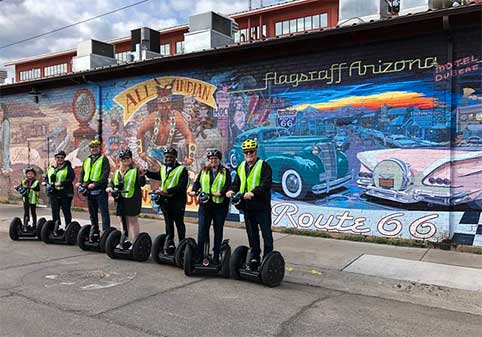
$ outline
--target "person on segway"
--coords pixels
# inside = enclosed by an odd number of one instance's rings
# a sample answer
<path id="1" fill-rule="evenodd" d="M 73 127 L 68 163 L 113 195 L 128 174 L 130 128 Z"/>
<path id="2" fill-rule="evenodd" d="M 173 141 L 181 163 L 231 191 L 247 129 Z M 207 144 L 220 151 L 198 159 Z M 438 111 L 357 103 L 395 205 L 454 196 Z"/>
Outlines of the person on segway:
<path id="1" fill-rule="evenodd" d="M 146 182 L 145 177 L 139 173 L 139 169 L 135 164 L 132 158 L 132 153 L 130 149 L 126 149 L 119 152 L 120 163 L 119 168 L 115 170 L 111 181 L 106 191 L 112 195 L 116 203 L 116 212 L 123 229 L 123 233 L 118 248 L 126 250 L 132 248 L 132 243 L 136 240 L 139 233 L 139 227 L 138 216 L 141 212 L 142 200 L 142 188 Z"/>
<path id="2" fill-rule="evenodd" d="M 257 157 L 257 144 L 256 140 L 248 139 L 241 144 L 245 159 L 238 167 L 236 176 L 231 188 L 226 194 L 227 198 L 232 198 L 238 191 L 242 196 L 242 200 L 240 205 L 238 206 L 244 213 L 245 222 L 251 254 L 248 265 L 251 270 L 256 270 L 260 265 L 260 257 L 261 251 L 260 244 L 259 229 L 261 229 L 264 243 L 263 257 L 266 257 L 273 249 L 273 240 L 271 226 L 271 200 L 272 170 L 269 164 Z"/>
<path id="3" fill-rule="evenodd" d="M 214 233 L 214 239 L 213 256 L 212 260 L 214 264 L 219 264 L 220 251 L 223 238 L 223 230 L 224 224 L 229 208 L 229 199 L 224 197 L 231 186 L 231 178 L 228 170 L 221 164 L 222 154 L 218 149 L 207 150 L 208 163 L 199 173 L 193 185 L 192 190 L 189 194 L 191 196 L 199 195 L 198 226 L 198 231 L 197 250 L 196 254 L 198 258 L 202 257 L 205 241 L 209 239 L 209 231 L 212 222 Z"/>
<path id="4" fill-rule="evenodd" d="M 167 247 L 166 254 L 170 255 L 174 254 L 175 250 L 174 237 L 175 237 L 174 224 L 176 224 L 179 242 L 184 240 L 186 230 L 184 220 L 185 207 L 187 200 L 188 173 L 185 167 L 180 164 L 177 160 L 177 150 L 171 147 L 164 150 L 164 156 L 165 164 L 161 166 L 159 173 L 147 170 L 145 174 L 148 178 L 161 181 L 157 192 L 159 196 L 158 203 L 164 216 L 166 233 L 167 234 L 165 247 Z"/>
<path id="5" fill-rule="evenodd" d="M 99 208 L 102 219 L 102 229 L 104 233 L 110 229 L 110 219 L 108 205 L 108 195 L 106 191 L 110 170 L 109 160 L 101 153 L 101 143 L 98 139 L 94 139 L 89 144 L 91 155 L 86 158 L 83 162 L 79 180 L 76 184 L 79 193 L 87 197 L 87 201 L 91 224 L 89 236 L 89 241 L 92 242 L 100 237 L 98 214 Z"/>
<path id="6" fill-rule="evenodd" d="M 55 224 L 53 235 L 61 235 L 64 230 L 58 228 L 61 224 L 60 215 L 60 208 L 64 216 L 65 226 L 69 225 L 72 221 L 71 206 L 74 194 L 73 189 L 73 182 L 75 178 L 75 173 L 72 168 L 70 161 L 65 161 L 66 154 L 64 151 L 60 151 L 54 155 L 55 160 L 55 164 L 49 167 L 45 179 L 42 183 L 46 188 L 50 199 L 51 210 L 52 214 L 52 219 Z"/>
<path id="7" fill-rule="evenodd" d="M 32 225 L 32 230 L 36 230 L 37 220 L 36 208 L 38 204 L 40 191 L 40 182 L 36 178 L 36 173 L 35 169 L 31 167 L 27 167 L 24 171 L 25 176 L 22 180 L 20 184 L 15 188 L 22 196 L 23 205 L 24 209 L 23 224 L 23 230 L 26 231 L 27 230 L 31 213 Z"/>

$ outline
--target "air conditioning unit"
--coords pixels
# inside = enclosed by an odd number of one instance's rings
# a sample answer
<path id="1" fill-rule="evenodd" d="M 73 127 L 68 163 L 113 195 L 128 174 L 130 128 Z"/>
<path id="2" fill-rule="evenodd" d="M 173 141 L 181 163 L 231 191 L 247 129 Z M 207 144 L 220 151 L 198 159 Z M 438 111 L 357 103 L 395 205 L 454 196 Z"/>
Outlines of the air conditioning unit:
<path id="1" fill-rule="evenodd" d="M 395 0 L 339 0 L 339 20 L 338 25 L 352 25 L 352 24 L 369 22 L 373 20 L 379 20 L 391 16 L 397 15 L 399 8 L 399 1 Z"/>
<path id="2" fill-rule="evenodd" d="M 72 60 L 72 68 L 73 72 L 89 70 L 109 65 L 116 64 L 115 53 L 115 47 L 111 44 L 95 40 L 89 40 L 80 42 L 77 48 L 77 54 Z"/>
<path id="3" fill-rule="evenodd" d="M 458 0 L 460 1 L 451 0 L 401 0 L 400 7 L 400 15 L 415 14 L 413 13 L 424 12 L 430 10 L 435 10 L 448 8 L 454 6 L 460 5 L 464 1 Z"/>
<path id="4" fill-rule="evenodd" d="M 185 52 L 191 52 L 200 51 L 206 49 L 210 49 L 227 45 L 234 43 L 234 34 L 237 30 L 237 25 L 234 19 L 212 12 L 205 13 L 194 15 L 189 18 L 189 32 L 184 34 Z"/>
<path id="5" fill-rule="evenodd" d="M 130 61 L 136 61 L 148 59 L 160 56 L 160 32 L 147 27 L 142 27 L 142 28 L 131 30 L 131 46 Z"/>

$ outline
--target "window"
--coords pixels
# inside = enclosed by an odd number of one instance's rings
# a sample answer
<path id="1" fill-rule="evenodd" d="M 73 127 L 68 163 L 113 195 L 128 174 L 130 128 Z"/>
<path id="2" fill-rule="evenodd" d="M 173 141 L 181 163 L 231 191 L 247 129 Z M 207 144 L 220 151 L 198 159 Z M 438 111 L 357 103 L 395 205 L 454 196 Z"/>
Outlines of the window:
<path id="1" fill-rule="evenodd" d="M 164 44 L 160 46 L 160 54 L 164 56 L 166 56 L 170 55 L 170 45 L 168 44 Z"/>
<path id="2" fill-rule="evenodd" d="M 40 70 L 38 67 L 37 69 L 33 69 L 25 71 L 20 72 L 20 80 L 28 80 L 32 79 L 39 78 L 41 77 Z"/>
<path id="3" fill-rule="evenodd" d="M 176 44 L 176 54 L 183 54 L 184 52 L 184 41 L 177 41 Z"/>
<path id="4" fill-rule="evenodd" d="M 304 18 L 301 18 L 297 19 L 297 31 L 300 32 L 305 30 Z"/>
<path id="5" fill-rule="evenodd" d="M 317 29 L 328 26 L 328 16 L 326 12 L 321 14 L 315 15 L 302 18 L 297 18 L 275 23 L 275 32 L 277 36 L 282 35 L 306 31 L 314 29 Z"/>
<path id="6" fill-rule="evenodd" d="M 127 62 L 129 59 L 129 52 L 127 51 L 123 52 L 120 52 L 115 54 L 116 61 L 117 60 L 121 62 Z"/>
<path id="7" fill-rule="evenodd" d="M 281 35 L 282 35 L 282 22 L 276 22 L 275 25 L 275 32 L 276 36 Z"/>
<path id="8" fill-rule="evenodd" d="M 283 21 L 283 34 L 289 34 L 289 21 Z"/>
<path id="9" fill-rule="evenodd" d="M 234 35 L 234 42 L 238 43 L 239 42 L 244 42 L 248 41 L 248 32 L 247 28 L 243 28 L 245 29 L 239 29 Z M 259 26 L 252 26 L 251 29 L 251 40 L 257 40 L 261 38 L 259 30 Z M 266 29 L 267 29 L 266 25 L 262 25 L 262 36 L 264 37 L 268 36 L 266 34 Z"/>

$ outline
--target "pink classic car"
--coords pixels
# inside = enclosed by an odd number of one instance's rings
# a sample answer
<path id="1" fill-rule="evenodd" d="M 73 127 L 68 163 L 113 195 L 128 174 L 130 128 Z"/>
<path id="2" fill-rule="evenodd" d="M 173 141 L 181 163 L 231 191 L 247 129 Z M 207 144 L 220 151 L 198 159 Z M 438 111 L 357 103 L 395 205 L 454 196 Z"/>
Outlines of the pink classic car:
<path id="1" fill-rule="evenodd" d="M 361 152 L 356 155 L 361 162 L 361 166 L 357 184 L 364 190 L 367 195 L 403 203 L 409 203 L 424 202 L 442 205 L 455 205 L 482 200 L 482 151 L 472 151 L 441 149 L 422 149 L 392 149 Z"/>

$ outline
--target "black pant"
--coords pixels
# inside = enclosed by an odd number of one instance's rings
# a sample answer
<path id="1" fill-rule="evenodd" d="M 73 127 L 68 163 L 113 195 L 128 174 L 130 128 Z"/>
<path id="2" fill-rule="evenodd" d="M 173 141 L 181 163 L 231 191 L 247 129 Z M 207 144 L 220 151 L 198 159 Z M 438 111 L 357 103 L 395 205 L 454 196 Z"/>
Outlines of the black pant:
<path id="1" fill-rule="evenodd" d="M 273 250 L 273 240 L 271 226 L 271 211 L 270 209 L 267 211 L 245 211 L 244 214 L 245 218 L 246 230 L 248 235 L 248 239 L 251 250 L 251 257 L 255 259 L 259 259 L 261 251 L 260 242 L 259 230 L 260 228 L 263 236 L 264 246 L 263 258 L 264 257 Z"/>
<path id="2" fill-rule="evenodd" d="M 107 231 L 110 227 L 110 218 L 108 206 L 108 193 L 102 190 L 99 194 L 95 195 L 88 195 L 88 207 L 90 218 L 91 223 L 98 231 L 99 227 L 98 218 L 98 212 L 100 208 L 100 210 L 102 219 L 102 223 L 103 231 Z"/>
<path id="3" fill-rule="evenodd" d="M 224 224 L 228 211 L 228 207 L 211 207 L 199 206 L 198 216 L 199 220 L 198 227 L 198 250 L 197 252 L 198 256 L 203 256 L 205 241 L 209 242 L 209 230 L 212 222 L 214 231 L 214 246 L 213 248 L 214 256 L 219 256 L 222 241 L 223 237 L 223 230 Z"/>
<path id="4" fill-rule="evenodd" d="M 35 204 L 31 204 L 27 201 L 23 203 L 24 209 L 24 220 L 23 224 L 26 225 L 28 224 L 30 218 L 29 213 L 31 213 L 32 217 L 32 225 L 35 226 L 36 226 L 37 223 L 36 206 Z"/>
<path id="5" fill-rule="evenodd" d="M 54 223 L 58 221 L 61 222 L 60 217 L 60 208 L 64 216 L 65 222 L 66 227 L 72 220 L 71 209 L 72 197 L 63 196 L 61 197 L 54 195 L 50 197 L 50 202 L 51 206 L 52 216 Z"/>
<path id="6" fill-rule="evenodd" d="M 179 242 L 185 238 L 185 233 L 186 231 L 184 221 L 184 216 L 185 210 L 184 208 L 180 209 L 176 208 L 170 208 L 166 206 L 161 207 L 161 208 L 165 221 L 165 226 L 167 237 L 166 241 L 167 246 L 174 245 L 174 238 L 175 234 L 174 229 L 174 222 L 176 226 L 178 234 Z"/>

